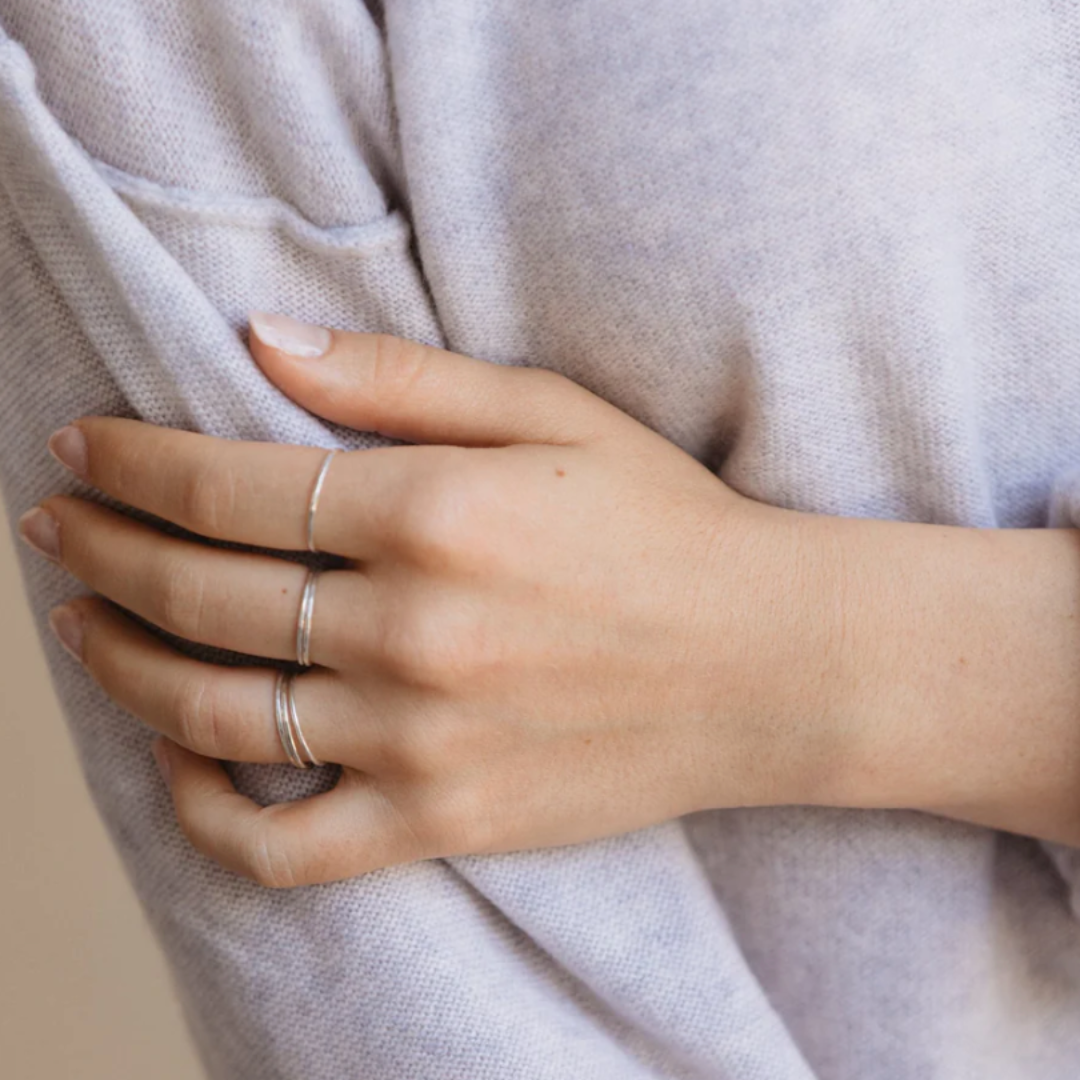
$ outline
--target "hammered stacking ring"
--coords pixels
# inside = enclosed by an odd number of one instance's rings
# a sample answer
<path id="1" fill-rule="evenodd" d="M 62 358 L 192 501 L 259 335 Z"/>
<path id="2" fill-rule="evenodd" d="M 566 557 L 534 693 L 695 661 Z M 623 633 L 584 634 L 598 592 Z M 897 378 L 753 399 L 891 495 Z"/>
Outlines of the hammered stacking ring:
<path id="1" fill-rule="evenodd" d="M 311 666 L 310 651 L 311 634 L 316 585 L 318 576 L 322 571 L 318 568 L 310 568 L 301 597 L 296 635 L 296 644 L 297 662 L 302 666 Z"/>
<path id="2" fill-rule="evenodd" d="M 317 552 L 314 539 L 314 528 L 316 509 L 328 470 L 334 456 L 340 451 L 336 448 L 329 450 L 325 457 L 315 481 L 310 499 L 307 520 L 307 546 L 309 551 Z"/>

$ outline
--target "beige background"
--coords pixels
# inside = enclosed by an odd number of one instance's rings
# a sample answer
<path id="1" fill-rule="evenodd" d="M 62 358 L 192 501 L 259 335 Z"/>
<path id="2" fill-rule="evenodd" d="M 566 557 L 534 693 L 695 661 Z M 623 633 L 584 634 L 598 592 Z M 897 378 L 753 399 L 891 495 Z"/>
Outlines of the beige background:
<path id="1" fill-rule="evenodd" d="M 190 1045 L 160 953 L 89 798 L 52 689 L 15 560 L 11 532 L 0 514 L 0 664 L 0 725 L 4 737 L 0 769 L 0 1076 L 19 1080 L 206 1080 Z"/>

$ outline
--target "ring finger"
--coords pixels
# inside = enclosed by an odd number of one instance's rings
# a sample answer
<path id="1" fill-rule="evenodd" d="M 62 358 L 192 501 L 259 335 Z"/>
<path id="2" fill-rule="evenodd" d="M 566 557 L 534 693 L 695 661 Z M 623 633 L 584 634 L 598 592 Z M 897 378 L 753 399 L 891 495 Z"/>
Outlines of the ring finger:
<path id="1" fill-rule="evenodd" d="M 93 502 L 69 496 L 53 496 L 40 507 L 57 522 L 58 563 L 91 588 L 178 637 L 257 656 L 296 660 L 299 605 L 308 573 L 306 566 L 268 555 L 227 550 L 176 537 Z M 370 585 L 367 576 L 356 569 L 325 571 L 319 575 L 310 627 L 310 661 L 333 669 L 357 663 L 357 611 L 370 611 Z"/>
<path id="2" fill-rule="evenodd" d="M 94 597 L 82 597 L 64 606 L 79 622 L 81 642 L 78 654 L 87 671 L 114 701 L 162 734 L 203 756 L 256 763 L 288 762 L 275 722 L 274 694 L 279 670 L 268 666 L 230 667 L 202 662 L 182 654 L 113 607 Z M 368 771 L 381 771 L 386 754 L 385 739 L 368 703 L 334 671 L 318 669 L 298 675 L 293 681 L 294 701 L 304 739 L 317 760 L 345 764 Z"/>

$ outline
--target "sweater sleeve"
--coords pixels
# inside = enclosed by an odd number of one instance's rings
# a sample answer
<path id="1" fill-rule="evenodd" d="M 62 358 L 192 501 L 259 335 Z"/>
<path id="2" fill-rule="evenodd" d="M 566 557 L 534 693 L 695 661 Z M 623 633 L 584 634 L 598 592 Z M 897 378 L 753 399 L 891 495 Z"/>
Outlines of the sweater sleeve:
<path id="1" fill-rule="evenodd" d="M 1058 474 L 1052 486 L 1046 524 L 1050 528 L 1071 527 L 1080 527 L 1080 465 L 1072 465 Z M 1066 882 L 1070 906 L 1076 917 L 1080 919 L 1080 847 L 1046 841 L 1041 844 Z M 1076 723 L 1080 723 L 1079 715 Z"/>
<path id="2" fill-rule="evenodd" d="M 312 322 L 445 344 L 407 215 L 389 196 L 404 189 L 397 162 L 382 45 L 358 4 L 338 4 L 342 22 L 326 24 L 327 5 L 169 5 L 141 20 L 130 4 L 21 4 L 0 0 L 0 482 L 10 521 L 48 495 L 62 492 L 117 503 L 63 475 L 43 450 L 50 431 L 81 415 L 120 415 L 221 437 L 350 448 L 388 444 L 382 435 L 326 425 L 285 396 L 261 374 L 239 339 L 247 309 L 281 310 Z M 171 968 L 190 1032 L 210 1076 L 243 1080 L 317 1080 L 362 1072 L 366 1077 L 560 1080 L 572 1076 L 649 1080 L 677 1074 L 809 1077 L 798 1048 L 753 975 L 679 823 L 564 848 L 416 861 L 302 891 L 263 889 L 204 857 L 183 836 L 149 752 L 151 730 L 106 696 L 47 630 L 47 611 L 84 590 L 66 571 L 16 545 L 29 603 L 89 790 Z M 238 789 L 263 805 L 312 795 L 336 781 L 336 766 L 302 772 L 284 764 L 225 763 Z M 174 646 L 199 660 L 234 663 L 239 656 L 175 638 Z M 32 55 L 5 32 L 13 14 L 35 46 Z M 228 60 L 199 78 L 200 62 Z M 136 105 L 152 110 L 143 124 L 132 118 Z"/>

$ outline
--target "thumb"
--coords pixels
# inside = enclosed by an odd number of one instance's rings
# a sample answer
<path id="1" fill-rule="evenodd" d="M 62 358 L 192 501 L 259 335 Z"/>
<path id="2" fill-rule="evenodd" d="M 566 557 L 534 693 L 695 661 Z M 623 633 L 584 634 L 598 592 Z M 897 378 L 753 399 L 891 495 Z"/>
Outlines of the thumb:
<path id="1" fill-rule="evenodd" d="M 496 364 L 389 334 L 352 332 L 309 325 L 279 314 L 250 312 L 250 351 L 262 370 L 285 394 L 309 411 L 335 423 L 416 443 L 441 443 L 465 446 L 497 446 L 527 442 L 556 444 L 582 442 L 603 433 L 621 413 L 615 407 L 573 381 L 549 369 Z"/>

